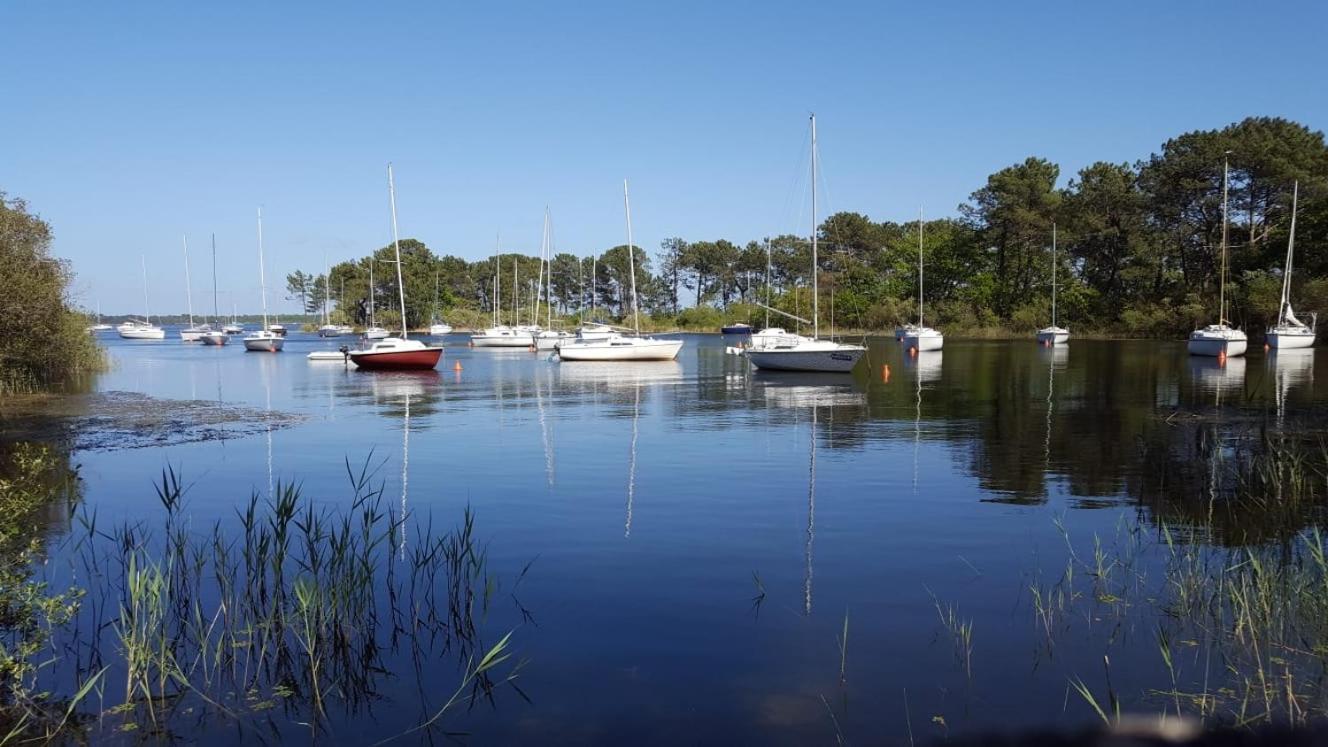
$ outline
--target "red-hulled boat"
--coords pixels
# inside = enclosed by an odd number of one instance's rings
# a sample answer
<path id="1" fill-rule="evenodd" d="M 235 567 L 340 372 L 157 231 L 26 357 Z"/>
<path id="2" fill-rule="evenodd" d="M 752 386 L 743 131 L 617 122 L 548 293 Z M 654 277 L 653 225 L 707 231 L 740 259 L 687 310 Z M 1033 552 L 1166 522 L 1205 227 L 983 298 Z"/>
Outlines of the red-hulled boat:
<path id="1" fill-rule="evenodd" d="M 370 341 L 369 347 L 348 351 L 347 355 L 359 368 L 367 370 L 427 370 L 435 368 L 443 351 L 442 346 L 429 346 L 419 341 L 409 339 L 406 326 L 406 307 L 401 268 L 401 259 L 395 207 L 395 193 L 391 163 L 387 169 L 397 281 L 402 321 L 402 333 L 400 337 L 391 337 Z"/>
<path id="2" fill-rule="evenodd" d="M 368 348 L 348 351 L 349 359 L 360 368 L 368 370 L 429 370 L 435 368 L 443 352 L 443 347 L 425 345 L 421 341 L 391 337 L 373 342 Z"/>

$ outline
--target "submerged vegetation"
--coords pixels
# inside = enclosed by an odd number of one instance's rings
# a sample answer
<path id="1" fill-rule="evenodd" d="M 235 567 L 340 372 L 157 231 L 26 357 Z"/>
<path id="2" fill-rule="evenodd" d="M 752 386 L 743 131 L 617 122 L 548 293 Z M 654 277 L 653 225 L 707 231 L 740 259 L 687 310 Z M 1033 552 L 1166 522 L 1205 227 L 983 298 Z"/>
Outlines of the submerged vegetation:
<path id="1" fill-rule="evenodd" d="M 50 256 L 51 228 L 20 199 L 10 199 L 0 191 L 0 288 L 5 289 L 0 296 L 0 395 L 31 391 L 65 383 L 78 375 L 101 370 L 105 364 L 101 350 L 86 332 L 87 318 L 70 308 L 68 294 L 72 275 L 68 263 Z"/>
<path id="2" fill-rule="evenodd" d="M 350 471 L 351 497 L 344 511 L 321 506 L 291 484 L 276 484 L 267 498 L 254 494 L 233 519 L 201 528 L 191 523 L 182 476 L 167 469 L 155 488 L 161 508 L 158 521 L 131 521 L 103 527 L 95 511 L 80 511 L 59 555 L 69 565 L 47 564 L 47 572 L 83 589 L 56 594 L 35 573 L 36 547 L 5 547 L 3 693 L 0 741 L 44 740 L 73 729 L 90 737 L 130 731 L 165 739 L 215 724 L 245 734 L 291 735 L 297 731 L 324 736 L 345 719 L 395 706 L 419 721 L 410 731 L 445 729 L 459 705 L 493 698 L 500 684 L 514 687 L 520 664 L 511 660 L 511 635 L 489 635 L 484 622 L 495 601 L 512 592 L 488 572 L 486 551 L 469 510 L 454 530 L 435 534 L 431 525 L 393 513 L 368 469 Z M 5 507 L 38 503 L 51 493 L 36 488 L 51 479 L 48 451 L 23 449 L 12 462 L 20 476 L 0 483 Z M 392 703 L 392 693 L 414 672 L 408 703 Z"/>

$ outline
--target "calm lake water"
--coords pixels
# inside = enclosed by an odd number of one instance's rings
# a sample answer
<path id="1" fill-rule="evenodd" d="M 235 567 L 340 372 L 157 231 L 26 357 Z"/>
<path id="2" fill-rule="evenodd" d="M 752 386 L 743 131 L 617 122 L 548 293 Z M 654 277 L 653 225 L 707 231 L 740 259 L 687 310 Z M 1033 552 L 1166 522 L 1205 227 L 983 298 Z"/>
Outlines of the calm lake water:
<path id="1" fill-rule="evenodd" d="M 1027 342 L 948 341 L 945 351 L 911 358 L 891 339 L 872 339 L 867 363 L 850 376 L 756 373 L 717 336 L 689 336 L 676 363 L 561 364 L 541 354 L 470 349 L 454 335 L 436 374 L 369 373 L 304 359 L 307 352 L 336 345 L 293 332 L 282 355 L 245 354 L 239 344 L 223 347 L 121 341 L 108 334 L 115 369 L 98 380 L 97 389 L 227 403 L 298 414 L 302 422 L 264 434 L 160 447 L 80 452 L 85 502 L 105 522 L 155 516 L 161 509 L 152 485 L 167 465 L 184 473 L 191 523 L 232 522 L 237 508 L 280 481 L 297 481 L 306 495 L 334 508 L 350 500 L 346 464 L 371 463 L 393 504 L 450 529 L 470 505 L 493 572 L 508 584 L 482 624 L 492 641 L 510 629 L 525 699 L 511 688 L 448 716 L 448 727 L 480 742 L 735 742 L 909 742 L 983 730 L 1092 724 L 1098 717 L 1068 683 L 1076 677 L 1098 688 L 1110 655 L 1112 684 L 1128 710 L 1159 711 L 1147 689 L 1167 681 L 1150 617 L 1079 621 L 1063 644 L 1048 646 L 1028 601 L 1030 582 L 1060 573 L 1071 555 L 1158 535 L 1158 514 L 1185 515 L 1168 501 L 1196 492 L 1222 442 L 1204 437 L 1213 421 L 1269 423 L 1317 408 L 1326 398 L 1313 351 L 1215 361 L 1188 358 L 1183 343 L 1080 341 L 1052 350 Z M 443 660 L 380 681 L 370 711 L 330 716 L 337 742 L 367 743 L 420 722 L 419 689 L 449 693 L 460 679 L 457 663 Z M 970 653 L 943 619 L 950 613 L 971 627 Z M 292 740 L 308 734 L 292 726 L 272 729 Z"/>

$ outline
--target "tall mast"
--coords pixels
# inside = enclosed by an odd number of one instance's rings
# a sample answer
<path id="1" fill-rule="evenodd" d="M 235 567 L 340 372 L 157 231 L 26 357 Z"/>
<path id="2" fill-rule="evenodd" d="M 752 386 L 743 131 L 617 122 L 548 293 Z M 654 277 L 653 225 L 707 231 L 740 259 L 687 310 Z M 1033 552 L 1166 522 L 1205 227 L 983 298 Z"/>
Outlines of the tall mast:
<path id="1" fill-rule="evenodd" d="M 326 254 L 324 254 L 325 266 L 325 273 L 323 277 L 324 284 L 322 304 L 323 308 L 323 322 L 326 327 L 329 323 L 329 319 L 328 302 L 330 294 L 330 266 L 327 259 Z"/>
<path id="2" fill-rule="evenodd" d="M 192 310 L 192 299 L 191 280 L 187 244 L 187 238 L 182 235 L 182 242 L 184 250 L 186 277 L 186 290 L 189 319 L 189 324 L 191 328 L 195 326 L 194 316 Z"/>
<path id="3" fill-rule="evenodd" d="M 811 230 L 812 252 L 813 308 L 813 338 L 819 338 L 819 299 L 818 266 L 817 219 L 817 139 L 815 114 L 810 116 L 811 124 L 811 178 L 812 182 L 811 197 Z"/>
<path id="4" fill-rule="evenodd" d="M 1227 274 L 1228 209 L 1229 157 L 1224 155 L 1223 187 L 1222 192 L 1222 220 L 1221 243 L 1221 267 L 1219 305 L 1219 325 L 1226 324 L 1225 285 Z"/>
<path id="5" fill-rule="evenodd" d="M 406 311 L 398 231 L 395 201 L 395 194 L 392 167 L 389 162 L 387 169 L 395 258 L 401 314 L 402 339 L 408 339 Z"/>
<path id="6" fill-rule="evenodd" d="M 1052 326 L 1056 327 L 1057 319 L 1056 293 L 1057 289 L 1056 282 L 1057 276 L 1056 253 L 1057 246 L 1056 243 L 1056 225 L 1053 221 L 1052 271 Z"/>
<path id="7" fill-rule="evenodd" d="M 769 329 L 769 308 L 771 299 L 770 294 L 771 255 L 770 239 L 766 238 L 765 245 L 766 252 L 765 285 L 765 294 L 766 298 L 765 303 L 766 308 L 765 313 L 765 327 Z"/>
<path id="8" fill-rule="evenodd" d="M 375 285 L 373 268 L 377 258 L 371 253 L 369 265 L 369 293 L 370 297 L 369 316 L 370 328 L 376 327 L 375 314 L 375 294 L 374 285 Z"/>
<path id="9" fill-rule="evenodd" d="M 268 333 L 268 309 L 266 299 L 265 272 L 265 264 L 263 242 L 262 225 L 261 206 L 257 212 L 257 229 L 258 243 L 260 258 L 260 285 L 263 315 L 263 331 Z"/>
<path id="10" fill-rule="evenodd" d="M 631 301 L 636 336 L 640 335 L 639 319 L 634 264 L 634 248 L 633 244 L 630 205 L 628 194 L 628 182 L 624 178 L 624 201 L 628 243 L 629 273 L 631 277 Z"/>
<path id="11" fill-rule="evenodd" d="M 549 215 L 548 207 L 546 205 L 546 229 L 548 236 L 547 267 L 545 296 L 547 324 L 550 329 L 552 328 L 552 309 L 553 305 L 552 292 L 552 267 L 553 245 L 553 236 L 551 222 Z"/>
<path id="12" fill-rule="evenodd" d="M 597 256 L 592 254 L 591 292 L 591 315 L 592 321 L 595 317 L 597 286 Z"/>
<path id="13" fill-rule="evenodd" d="M 1298 196 L 1298 179 L 1293 185 L 1293 204 L 1287 255 L 1285 265 L 1278 324 L 1285 323 L 1289 306 L 1289 295 L 1292 270 Z"/>
<path id="14" fill-rule="evenodd" d="M 518 282 L 518 268 L 517 255 L 514 254 L 513 261 L 513 289 L 512 287 L 513 305 L 512 319 L 514 325 L 520 325 L 519 312 L 519 302 L 520 294 Z"/>
<path id="15" fill-rule="evenodd" d="M 546 207 L 542 236 L 541 247 L 540 267 L 536 287 L 534 310 L 532 316 L 532 323 L 538 325 L 539 307 L 544 288 L 545 270 L 548 241 L 548 208 Z"/>
<path id="16" fill-rule="evenodd" d="M 494 325 L 496 327 L 501 325 L 501 284 L 500 280 L 501 270 L 501 247 L 500 234 L 496 233 L 496 237 L 494 263 L 494 299 L 493 305 Z"/>
<path id="17" fill-rule="evenodd" d="M 141 255 L 141 262 L 143 275 L 144 285 L 145 313 L 145 322 L 150 325 L 151 324 L 150 311 L 150 307 L 148 291 L 148 277 L 146 271 L 145 255 Z"/>
<path id="18" fill-rule="evenodd" d="M 918 324 L 919 328 L 924 327 L 924 281 L 923 244 L 923 209 L 920 205 L 919 212 L 919 220 L 918 222 L 919 230 L 919 311 Z"/>
<path id="19" fill-rule="evenodd" d="M 216 271 L 215 234 L 211 234 L 211 241 L 212 265 L 212 274 L 214 302 L 214 316 L 218 324 L 221 325 L 221 318 L 219 314 L 217 296 Z"/>

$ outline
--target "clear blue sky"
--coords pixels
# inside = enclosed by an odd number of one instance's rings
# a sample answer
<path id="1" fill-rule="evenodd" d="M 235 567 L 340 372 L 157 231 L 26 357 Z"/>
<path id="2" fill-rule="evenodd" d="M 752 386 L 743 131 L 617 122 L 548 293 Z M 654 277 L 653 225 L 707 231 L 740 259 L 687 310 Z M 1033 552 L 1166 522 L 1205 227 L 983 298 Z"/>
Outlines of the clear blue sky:
<path id="1" fill-rule="evenodd" d="M 55 227 L 57 254 L 73 262 L 82 301 L 112 314 L 141 311 L 140 254 L 149 258 L 154 311 L 177 312 L 185 307 L 180 235 L 187 234 L 194 253 L 195 308 L 206 307 L 208 234 L 218 235 L 220 288 L 234 292 L 242 311 L 258 308 L 254 211 L 262 204 L 271 275 L 359 255 L 390 240 L 384 165 L 395 162 L 402 234 L 471 260 L 487 255 L 500 232 L 507 248 L 537 252 L 544 205 L 552 209 L 559 249 L 585 255 L 624 242 L 620 180 L 631 179 L 635 241 L 653 252 L 665 236 L 742 241 L 807 228 L 795 194 L 809 110 L 817 112 L 828 191 L 827 210 L 855 210 L 879 219 L 948 214 L 999 167 L 1038 154 L 1062 165 L 1062 182 L 1093 160 L 1133 161 L 1145 157 L 1170 136 L 1255 115 L 1285 116 L 1320 130 L 1327 125 L 1328 3 L 1134 2 L 1100 3 L 792 3 L 786 2 L 542 3 L 79 3 L 7 0 L 0 4 L 0 189 L 25 199 Z"/>

